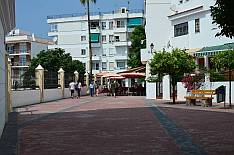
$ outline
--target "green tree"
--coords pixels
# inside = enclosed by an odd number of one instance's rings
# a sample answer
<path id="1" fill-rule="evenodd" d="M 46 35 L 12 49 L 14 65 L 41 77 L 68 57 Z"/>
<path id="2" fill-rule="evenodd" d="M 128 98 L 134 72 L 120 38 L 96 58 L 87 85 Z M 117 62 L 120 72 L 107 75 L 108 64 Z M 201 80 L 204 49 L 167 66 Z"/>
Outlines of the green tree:
<path id="1" fill-rule="evenodd" d="M 41 51 L 38 55 L 31 60 L 30 65 L 28 70 L 25 74 L 25 78 L 31 78 L 28 76 L 30 76 L 34 75 L 35 71 L 35 69 L 40 63 L 45 70 L 50 71 L 56 72 L 62 67 L 66 73 L 67 72 L 72 73 L 77 70 L 82 76 L 85 72 L 85 69 L 83 65 L 80 61 L 76 60 L 72 60 L 72 58 L 70 55 L 70 53 L 65 53 L 65 51 L 64 50 L 59 48 L 60 49 L 50 49 L 46 51 L 45 50 Z"/>
<path id="2" fill-rule="evenodd" d="M 87 5 L 88 22 L 88 28 L 89 44 L 89 73 L 90 77 L 89 79 L 91 82 L 92 78 L 92 53 L 91 38 L 91 32 L 90 27 L 91 29 L 90 14 L 90 2 L 96 3 L 96 0 L 80 0 L 81 4 L 85 5 L 83 6 Z"/>
<path id="3" fill-rule="evenodd" d="M 146 40 L 145 42 L 146 37 L 145 32 L 145 28 L 142 26 L 137 26 L 132 33 L 130 38 L 132 43 L 131 46 L 128 56 L 129 57 L 128 62 L 128 66 L 132 67 L 132 68 L 141 66 L 142 65 L 140 55 L 141 55 L 140 52 L 141 49 L 146 48 Z"/>
<path id="4" fill-rule="evenodd" d="M 213 6 L 211 6 L 211 15 L 213 18 L 213 23 L 219 24 L 218 25 L 218 26 L 221 30 L 221 32 L 217 33 L 216 37 L 217 36 L 225 36 L 231 38 L 234 36 L 234 11 L 233 7 L 234 5 L 234 1 L 232 0 L 217 0 L 215 5 Z"/>
<path id="5" fill-rule="evenodd" d="M 229 72 L 229 94 L 231 94 L 231 70 L 234 69 L 234 50 L 226 50 L 228 51 L 224 51 L 219 53 L 213 57 L 211 61 L 212 61 L 213 64 L 214 62 L 215 67 L 219 70 L 228 70 Z M 231 108 L 231 96 L 233 95 L 229 95 L 229 105 Z"/>
<path id="6" fill-rule="evenodd" d="M 150 62 L 151 72 L 152 75 L 158 74 L 161 75 L 169 75 L 171 79 L 171 83 L 173 92 L 173 103 L 175 103 L 175 88 L 178 81 L 180 81 L 184 74 L 185 73 L 189 73 L 193 72 L 196 67 L 195 61 L 194 61 L 192 56 L 187 53 L 186 52 L 179 49 L 173 49 L 172 52 L 161 51 L 157 52 L 156 51 L 154 55 Z"/>

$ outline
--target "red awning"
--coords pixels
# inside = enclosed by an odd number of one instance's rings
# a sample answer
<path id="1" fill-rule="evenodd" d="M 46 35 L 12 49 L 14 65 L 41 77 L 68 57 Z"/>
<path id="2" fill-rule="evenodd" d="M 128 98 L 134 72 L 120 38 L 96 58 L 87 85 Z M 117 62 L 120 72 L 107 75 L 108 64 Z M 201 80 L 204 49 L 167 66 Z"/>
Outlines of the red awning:
<path id="1" fill-rule="evenodd" d="M 145 73 L 121 73 L 120 75 L 126 78 L 140 78 L 145 77 Z"/>

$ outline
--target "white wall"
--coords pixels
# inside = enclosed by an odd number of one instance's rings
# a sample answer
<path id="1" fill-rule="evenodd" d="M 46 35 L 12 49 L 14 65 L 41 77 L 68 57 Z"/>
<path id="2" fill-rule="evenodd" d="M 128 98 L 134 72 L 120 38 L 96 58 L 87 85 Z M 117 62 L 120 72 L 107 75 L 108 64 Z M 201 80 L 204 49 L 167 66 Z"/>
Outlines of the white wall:
<path id="1" fill-rule="evenodd" d="M 40 103 L 40 91 L 38 90 L 25 90 L 23 91 L 13 91 L 12 94 L 12 103 L 13 107 L 16 107 L 28 105 L 39 103 Z"/>
<path id="2" fill-rule="evenodd" d="M 211 82 L 209 86 L 207 85 L 203 88 L 201 89 L 210 90 L 214 90 L 223 85 L 224 86 L 226 86 L 226 101 L 225 101 L 228 105 L 229 101 L 229 82 L 225 82 L 227 81 L 223 82 Z M 181 101 L 185 101 L 184 97 L 187 96 L 186 91 L 186 90 L 181 82 L 178 82 L 177 85 L 177 100 Z M 231 91 L 232 97 L 232 104 L 234 104 L 234 82 L 232 82 L 232 93 Z M 215 103 L 217 101 L 216 96 L 217 95 L 212 96 L 214 97 L 213 102 Z"/>
<path id="3" fill-rule="evenodd" d="M 61 99 L 62 97 L 62 93 L 61 89 L 57 88 L 58 89 L 45 89 L 44 92 L 44 102 L 45 102 Z"/>
<path id="4" fill-rule="evenodd" d="M 4 38 L 4 33 L 1 21 L 1 18 L 0 20 L 0 136 L 1 136 L 4 126 L 6 119 L 6 82 L 5 75 L 6 77 L 5 68 L 5 57 L 6 51 L 5 53 Z"/>
<path id="5" fill-rule="evenodd" d="M 146 82 L 146 89 L 147 87 L 146 92 L 146 99 L 156 99 L 156 83 Z"/>

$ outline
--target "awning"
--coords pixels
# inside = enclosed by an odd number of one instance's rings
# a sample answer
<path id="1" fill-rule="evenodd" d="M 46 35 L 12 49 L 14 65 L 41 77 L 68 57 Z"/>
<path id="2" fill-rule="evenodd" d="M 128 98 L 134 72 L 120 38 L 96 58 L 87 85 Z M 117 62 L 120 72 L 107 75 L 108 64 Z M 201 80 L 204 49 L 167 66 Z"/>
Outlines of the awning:
<path id="1" fill-rule="evenodd" d="M 113 77 L 121 77 L 121 75 L 120 74 L 112 73 L 108 73 L 103 76 L 104 77 L 108 78 Z"/>
<path id="2" fill-rule="evenodd" d="M 99 42 L 99 38 L 100 34 L 98 33 L 94 33 L 92 34 L 91 35 L 91 41 L 92 43 L 96 43 Z"/>
<path id="3" fill-rule="evenodd" d="M 143 19 L 141 18 L 129 18 L 128 21 L 128 27 L 133 27 L 142 25 L 143 21 Z"/>
<path id="4" fill-rule="evenodd" d="M 145 77 L 145 73 L 121 73 L 120 75 L 126 78 L 141 78 Z"/>
<path id="5" fill-rule="evenodd" d="M 198 57 L 211 56 L 215 55 L 220 52 L 227 50 L 234 49 L 234 43 L 229 43 L 225 44 L 216 46 L 205 47 L 198 51 L 194 53 L 194 56 Z"/>
<path id="6" fill-rule="evenodd" d="M 97 77 L 101 77 L 109 73 L 110 72 L 100 72 L 102 73 L 97 73 L 96 75 Z"/>

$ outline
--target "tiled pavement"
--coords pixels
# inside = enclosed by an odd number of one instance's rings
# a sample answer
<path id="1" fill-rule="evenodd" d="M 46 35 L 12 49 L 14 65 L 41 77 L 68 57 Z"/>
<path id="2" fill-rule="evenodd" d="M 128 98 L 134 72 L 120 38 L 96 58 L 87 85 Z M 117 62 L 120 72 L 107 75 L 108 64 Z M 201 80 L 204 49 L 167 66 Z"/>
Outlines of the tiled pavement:
<path id="1" fill-rule="evenodd" d="M 88 97 L 83 97 L 79 100 L 75 99 L 67 99 L 59 101 L 35 105 L 24 108 L 18 109 L 18 154 L 21 155 L 145 155 L 166 154 L 170 155 L 183 154 L 215 154 L 219 155 L 234 154 L 234 113 L 203 111 L 196 109 L 190 109 L 160 106 L 155 106 L 155 101 L 147 101 L 142 97 L 117 97 L 117 98 L 102 96 L 92 98 Z"/>

